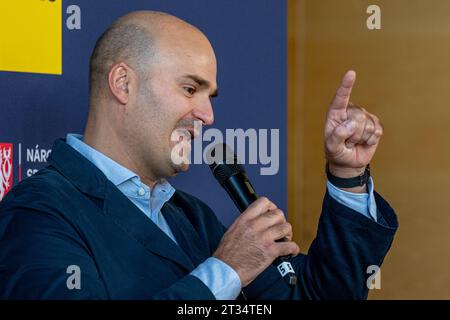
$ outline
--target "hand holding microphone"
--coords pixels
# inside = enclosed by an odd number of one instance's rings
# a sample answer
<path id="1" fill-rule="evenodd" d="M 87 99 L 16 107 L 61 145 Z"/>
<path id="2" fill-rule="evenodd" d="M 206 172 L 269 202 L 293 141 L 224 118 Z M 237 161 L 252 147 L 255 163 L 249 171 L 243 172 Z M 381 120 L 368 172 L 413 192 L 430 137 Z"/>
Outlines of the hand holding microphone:
<path id="1" fill-rule="evenodd" d="M 223 237 L 217 249 L 213 255 L 228 264 L 239 274 L 243 288 L 249 284 L 272 263 L 276 266 L 281 275 L 285 278 L 290 285 L 295 285 L 296 277 L 287 256 L 299 254 L 299 247 L 292 239 L 292 226 L 287 222 L 283 213 L 275 204 L 265 197 L 258 198 L 250 183 L 242 165 L 237 163 L 237 158 L 226 145 L 220 144 L 214 147 L 210 153 L 211 157 L 209 163 L 214 175 L 219 182 L 223 186 L 242 213 L 230 227 Z"/>

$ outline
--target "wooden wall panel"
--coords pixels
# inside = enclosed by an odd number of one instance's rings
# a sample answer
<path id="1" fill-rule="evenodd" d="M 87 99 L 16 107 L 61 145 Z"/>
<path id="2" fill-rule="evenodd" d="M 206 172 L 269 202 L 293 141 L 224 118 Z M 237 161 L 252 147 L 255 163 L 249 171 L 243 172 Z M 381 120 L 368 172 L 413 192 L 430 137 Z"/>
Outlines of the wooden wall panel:
<path id="1" fill-rule="evenodd" d="M 450 299 L 450 57 L 450 1 L 442 0 L 427 1 L 423 0 L 370 1 L 362 0 L 288 0 L 288 26 L 289 126 L 288 149 L 289 217 L 302 250 L 306 251 L 315 234 L 323 195 L 325 188 L 323 145 L 323 129 L 325 113 L 343 74 L 351 68 L 357 71 L 357 79 L 351 101 L 363 106 L 380 117 L 385 127 L 385 135 L 371 166 L 376 188 L 398 212 L 400 226 L 394 244 L 382 268 L 382 289 L 371 291 L 370 298 L 381 299 Z M 382 30 L 368 30 L 366 7 L 375 3 L 381 7 Z"/>

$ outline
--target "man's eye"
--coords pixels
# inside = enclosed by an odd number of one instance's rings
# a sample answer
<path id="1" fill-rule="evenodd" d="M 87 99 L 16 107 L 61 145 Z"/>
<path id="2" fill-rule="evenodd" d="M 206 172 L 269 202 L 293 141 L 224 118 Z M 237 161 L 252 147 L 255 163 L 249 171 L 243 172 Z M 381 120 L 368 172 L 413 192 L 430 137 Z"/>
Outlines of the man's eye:
<path id="1" fill-rule="evenodd" d="M 190 87 L 184 87 L 184 90 L 190 94 L 191 95 L 193 95 L 196 91 L 194 88 Z"/>

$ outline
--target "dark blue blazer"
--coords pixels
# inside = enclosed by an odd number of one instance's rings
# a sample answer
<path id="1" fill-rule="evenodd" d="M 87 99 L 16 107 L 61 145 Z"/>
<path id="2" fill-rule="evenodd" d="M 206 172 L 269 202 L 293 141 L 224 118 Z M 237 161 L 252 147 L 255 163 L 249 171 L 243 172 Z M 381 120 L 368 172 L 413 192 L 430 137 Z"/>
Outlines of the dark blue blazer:
<path id="1" fill-rule="evenodd" d="M 178 246 L 120 192 L 95 166 L 62 140 L 57 140 L 54 144 L 48 167 L 18 184 L 0 204 L 0 298 L 5 299 L 214 299 L 213 294 L 199 279 L 188 274 L 199 264 L 212 255 L 226 230 L 209 207 L 198 199 L 178 190 L 161 210 L 180 245 Z M 250 299 L 365 299 L 368 293 L 366 283 L 368 266 L 381 264 L 392 242 L 397 225 L 395 212 L 380 196 L 376 195 L 379 217 L 385 224 L 379 224 L 340 204 L 326 194 L 317 235 L 307 254 L 295 257 L 292 261 L 298 277 L 298 285 L 294 288 L 288 287 L 274 267 L 270 267 L 244 289 L 240 297 Z M 66 270 L 73 265 L 80 267 L 80 289 L 68 289 L 67 280 L 74 272 Z"/>

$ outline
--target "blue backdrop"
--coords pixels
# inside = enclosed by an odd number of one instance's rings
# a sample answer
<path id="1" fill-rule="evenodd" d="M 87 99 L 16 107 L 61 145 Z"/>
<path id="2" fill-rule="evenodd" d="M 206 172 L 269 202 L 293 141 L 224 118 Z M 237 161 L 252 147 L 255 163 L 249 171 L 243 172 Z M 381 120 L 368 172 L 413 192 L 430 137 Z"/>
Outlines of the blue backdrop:
<path id="1" fill-rule="evenodd" d="M 88 64 L 90 54 L 97 38 L 116 18 L 130 11 L 143 9 L 164 11 L 177 16 L 200 28 L 209 38 L 215 49 L 218 62 L 218 81 L 220 96 L 214 100 L 215 122 L 214 127 L 220 129 L 231 128 L 280 129 L 280 169 L 276 175 L 260 176 L 260 165 L 245 165 L 257 192 L 270 198 L 282 209 L 286 208 L 286 59 L 286 2 L 278 0 L 194 0 L 189 1 L 149 0 L 74 0 L 62 2 L 62 75 L 22 73 L 0 71 L 0 143 L 13 143 L 13 184 L 46 165 L 46 157 L 54 139 L 65 136 L 67 132 L 82 133 L 87 114 Z M 223 222 L 228 225 L 235 219 L 238 213 L 232 202 L 214 179 L 206 165 L 193 165 L 190 170 L 171 180 L 175 186 L 198 197 L 211 206 Z M 66 19 L 70 16 L 65 10 L 71 5 L 77 5 L 81 10 L 81 29 L 69 30 L 66 25 Z M 0 32 L 14 32 L 14 30 L 1 30 Z M 10 14 L 21 15 L 16 11 Z"/>

